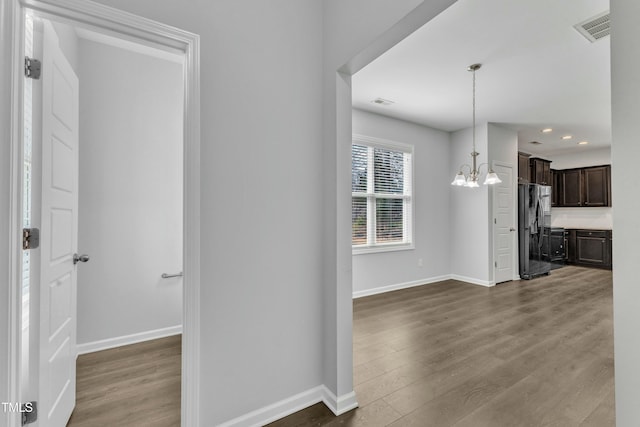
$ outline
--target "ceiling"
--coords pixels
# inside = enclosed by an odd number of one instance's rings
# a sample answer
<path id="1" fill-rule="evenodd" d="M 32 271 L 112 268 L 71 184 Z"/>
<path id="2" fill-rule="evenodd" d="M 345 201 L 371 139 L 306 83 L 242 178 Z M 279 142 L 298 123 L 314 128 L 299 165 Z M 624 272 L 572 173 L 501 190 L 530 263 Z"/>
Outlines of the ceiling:
<path id="1" fill-rule="evenodd" d="M 458 0 L 455 4 L 353 76 L 353 107 L 360 109 L 449 131 L 470 127 L 472 118 L 472 76 L 466 66 L 482 62 L 482 68 L 476 72 L 476 93 L 477 123 L 492 122 L 517 130 L 519 149 L 532 154 L 545 155 L 575 152 L 611 146 L 610 36 L 591 43 L 573 27 L 609 9 L 608 0 Z M 381 105 L 371 102 L 378 97 L 394 102 L 390 105 Z M 553 128 L 551 133 L 541 133 L 542 128 Z M 572 135 L 572 140 L 561 140 L 562 135 Z M 588 145 L 577 145 L 581 141 L 588 141 Z M 542 144 L 530 144 L 535 140 Z"/>

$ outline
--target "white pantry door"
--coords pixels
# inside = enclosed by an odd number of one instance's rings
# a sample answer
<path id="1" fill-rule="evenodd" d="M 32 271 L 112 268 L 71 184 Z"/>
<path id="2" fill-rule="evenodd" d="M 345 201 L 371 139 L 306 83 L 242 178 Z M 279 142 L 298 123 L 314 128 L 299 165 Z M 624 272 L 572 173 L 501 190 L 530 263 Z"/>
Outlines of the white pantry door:
<path id="1" fill-rule="evenodd" d="M 78 207 L 78 166 L 79 90 L 78 78 L 58 45 L 58 38 L 51 24 L 45 20 L 44 28 L 42 71 L 42 161 L 40 294 L 39 327 L 39 409 L 39 425 L 50 427 L 65 427 L 75 405 L 76 379 L 76 267 L 72 258 L 77 249 Z"/>
<path id="2" fill-rule="evenodd" d="M 498 175 L 502 182 L 494 185 L 493 192 L 494 228 L 494 241 L 495 283 L 499 283 L 512 280 L 514 267 L 513 263 L 514 257 L 514 238 L 515 234 L 514 213 L 513 174 L 513 167 L 505 165 L 496 164 L 493 169 Z"/>

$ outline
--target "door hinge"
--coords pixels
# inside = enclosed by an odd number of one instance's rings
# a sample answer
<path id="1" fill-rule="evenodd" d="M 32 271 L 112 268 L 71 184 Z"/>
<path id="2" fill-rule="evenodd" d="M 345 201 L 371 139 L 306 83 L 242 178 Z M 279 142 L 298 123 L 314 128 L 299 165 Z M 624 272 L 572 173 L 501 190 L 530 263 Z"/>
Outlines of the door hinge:
<path id="1" fill-rule="evenodd" d="M 24 228 L 22 233 L 23 239 L 22 246 L 23 250 L 34 249 L 39 247 L 39 228 Z"/>
<path id="2" fill-rule="evenodd" d="M 33 58 L 25 57 L 25 62 L 24 66 L 25 72 L 25 76 L 28 78 L 36 79 L 36 80 L 40 78 L 41 72 L 41 62 L 38 60 Z"/>
<path id="3" fill-rule="evenodd" d="M 22 422 L 22 426 L 33 423 L 37 421 L 37 401 L 31 401 L 22 404 L 21 406 Z"/>
<path id="4" fill-rule="evenodd" d="M 495 268 L 497 268 L 497 261 L 495 261 L 494 264 Z"/>

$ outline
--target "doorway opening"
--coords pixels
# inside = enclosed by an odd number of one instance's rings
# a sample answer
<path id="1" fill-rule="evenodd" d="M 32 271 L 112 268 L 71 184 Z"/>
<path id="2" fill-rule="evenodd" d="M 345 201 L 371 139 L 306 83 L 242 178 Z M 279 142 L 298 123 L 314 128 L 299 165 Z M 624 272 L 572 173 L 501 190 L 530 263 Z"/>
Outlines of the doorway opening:
<path id="1" fill-rule="evenodd" d="M 177 340 L 178 358 L 172 361 L 179 375 L 173 378 L 174 421 L 190 423 L 197 418 L 197 381 L 186 382 L 185 377 L 197 378 L 197 348 L 199 269 L 199 221 L 197 217 L 199 174 L 198 38 L 194 35 L 102 6 L 87 10 L 35 2 L 32 8 L 21 8 L 24 29 L 15 63 L 24 56 L 41 62 L 41 79 L 18 79 L 15 118 L 22 118 L 21 138 L 13 143 L 22 152 L 16 168 L 22 171 L 20 206 L 15 209 L 24 229 L 39 229 L 41 245 L 23 251 L 20 260 L 20 294 L 14 301 L 20 347 L 12 364 L 17 374 L 12 389 L 21 402 L 38 401 L 41 418 L 46 415 L 53 424 L 66 423 L 75 398 L 75 366 L 78 355 L 165 337 L 184 335 Z M 53 59 L 48 45 L 56 45 L 60 59 Z M 61 193 L 70 206 L 56 204 Z M 65 264 L 68 271 L 47 274 Z M 66 394 L 74 394 L 67 405 Z M 112 21 L 103 21 L 108 12 Z"/>
<path id="2" fill-rule="evenodd" d="M 416 252 L 367 255 L 372 259 L 366 264 L 360 255 L 352 257 L 352 277 L 354 296 L 370 295 L 451 278 L 487 286 L 518 279 L 516 227 L 518 141 L 527 145 L 541 134 L 544 121 L 561 115 L 557 105 L 549 118 L 547 104 L 528 112 L 530 116 L 518 121 L 514 113 L 532 97 L 514 95 L 520 90 L 535 92 L 538 97 L 548 89 L 545 85 L 507 84 L 507 79 L 516 75 L 516 61 L 527 56 L 527 51 L 543 40 L 538 38 L 526 50 L 519 46 L 503 45 L 505 30 L 494 26 L 502 42 L 484 38 L 475 45 L 469 39 L 462 43 L 457 36 L 469 16 L 477 20 L 479 11 L 470 12 L 469 2 L 458 2 L 436 19 L 402 41 L 401 49 L 390 49 L 352 76 L 352 133 L 391 139 L 409 138 L 420 131 L 424 135 L 416 149 L 416 173 L 422 173 L 422 178 L 416 177 L 415 196 L 431 203 L 417 207 L 415 229 L 430 231 L 425 238 L 416 237 Z M 399 292 L 376 296 L 367 301 L 357 300 L 353 304 L 354 380 L 357 389 L 373 389 L 376 377 L 400 384 L 405 374 L 397 366 L 397 359 L 424 337 L 426 315 L 411 315 L 417 310 L 416 291 L 408 289 Z M 506 185 L 483 191 L 452 189 L 449 183 L 471 147 L 471 135 L 465 127 L 471 122 L 471 103 L 466 65 L 484 59 L 491 62 L 495 78 L 481 73 L 482 82 L 497 84 L 494 88 L 478 95 L 479 111 L 485 115 L 483 161 L 491 161 Z M 570 52 L 573 60 L 598 63 L 587 73 L 574 72 L 586 81 L 606 81 L 609 61 L 606 42 L 589 46 L 569 27 L 553 29 L 565 35 L 562 45 L 556 38 L 544 57 L 548 62 L 561 46 L 563 54 Z M 554 156 L 563 168 L 575 168 L 582 165 L 567 163 L 568 157 L 585 161 L 588 156 L 577 144 L 560 146 L 559 124 L 555 139 L 537 148 L 552 147 Z M 603 113 L 597 116 L 599 130 L 587 129 L 592 120 L 582 114 L 581 126 L 573 122 L 577 132 L 590 133 L 602 148 L 611 140 L 606 131 L 607 107 Z M 545 64 L 536 60 L 535 77 L 557 85 L 553 75 L 567 77 L 552 66 L 552 61 Z M 451 133 L 451 138 L 442 142 L 456 147 L 443 153 L 430 148 L 438 136 L 427 134 L 438 129 Z M 492 116 L 483 112 L 502 104 L 510 118 L 494 124 L 487 121 Z M 401 412 L 409 410 L 406 398 L 412 394 L 396 390 L 393 408 Z M 604 210 L 572 213 L 604 221 L 612 217 Z M 488 21 L 494 16 L 507 17 L 508 11 L 493 9 L 491 5 L 483 5 Z M 611 161 L 601 152 L 593 152 L 589 167 Z M 468 108 L 456 107 L 445 114 L 456 98 L 468 99 Z M 569 23 L 575 17 L 577 10 L 561 8 Z M 423 257 L 417 249 L 428 245 L 434 247 L 429 257 Z M 375 312 L 374 301 L 391 312 L 385 320 L 386 311 Z M 388 331 L 404 320 L 407 327 L 393 333 Z M 498 100 L 504 96 L 507 101 L 512 95 L 520 101 L 512 103 Z M 601 90 L 606 85 L 598 85 L 595 100 L 600 98 Z M 443 84 L 452 80 L 460 76 L 459 84 Z M 443 345 L 434 338 L 431 349 Z M 598 8 L 607 9 L 608 2 L 599 2 Z M 402 310 L 400 292 L 407 296 Z M 431 40 L 421 37 L 420 32 L 432 35 Z M 394 399 L 390 394 L 383 399 L 387 403 Z M 356 216 L 353 195 L 352 220 Z M 459 113 L 459 125 L 452 124 Z M 454 316 L 444 317 L 454 324 Z M 438 172 L 428 177 L 425 171 Z M 516 20 L 502 19 L 512 25 Z M 512 56 L 505 54 L 509 51 L 518 52 Z M 577 108 L 564 108 L 573 113 Z M 579 13 L 589 15 L 589 9 Z M 586 95 L 591 88 L 580 92 Z M 455 284 L 449 287 L 455 292 Z"/>

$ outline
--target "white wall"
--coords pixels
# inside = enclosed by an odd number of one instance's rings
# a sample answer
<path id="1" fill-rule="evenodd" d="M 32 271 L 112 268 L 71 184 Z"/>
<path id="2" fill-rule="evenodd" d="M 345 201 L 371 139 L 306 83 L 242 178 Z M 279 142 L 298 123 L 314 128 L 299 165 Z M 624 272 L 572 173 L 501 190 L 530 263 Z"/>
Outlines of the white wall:
<path id="1" fill-rule="evenodd" d="M 607 207 L 552 208 L 551 225 L 555 227 L 574 228 L 613 229 L 613 206 Z M 557 155 L 546 156 L 547 159 L 552 161 L 551 166 L 554 169 L 566 169 L 582 167 L 606 165 L 611 163 L 611 148 L 606 148 L 591 150 L 581 150 L 582 147 L 578 146 L 574 152 Z M 617 204 L 616 197 L 612 195 L 612 205 Z"/>
<path id="2" fill-rule="evenodd" d="M 640 422 L 640 406 L 638 402 L 638 391 L 640 387 L 640 341 L 638 337 L 638 325 L 640 321 L 640 287 L 638 283 L 638 261 L 640 257 L 640 228 L 637 223 L 640 210 L 640 198 L 634 184 L 638 175 L 637 162 L 640 157 L 640 145 L 637 140 L 640 133 L 640 81 L 640 56 L 636 55 L 640 47 L 640 26 L 636 25 L 640 13 L 640 2 L 621 0 L 611 0 L 612 31 L 611 36 L 612 80 L 612 174 L 614 205 L 613 221 L 615 228 L 613 242 L 613 257 L 614 263 L 613 278 L 614 319 L 616 425 L 620 427 L 637 426 Z"/>
<path id="3" fill-rule="evenodd" d="M 200 34 L 201 47 L 202 179 L 201 207 L 202 226 L 201 355 L 201 418 L 204 425 L 214 425 L 324 384 L 337 396 L 352 391 L 351 328 L 350 157 L 345 141 L 351 138 L 351 101 L 348 81 L 337 82 L 335 71 L 369 46 L 359 61 L 369 61 L 445 8 L 455 0 L 399 0 L 392 2 L 385 0 L 309 0 L 239 1 L 101 0 L 102 3 Z M 0 231 L 8 233 L 10 167 L 10 62 L 2 60 L 0 86 L 1 139 L 0 174 Z M 0 2 L 2 58 L 11 56 L 12 12 L 16 0 Z M 0 247 L 0 273 L 6 278 L 9 265 L 8 248 Z M 0 316 L 0 331 L 5 335 L 9 327 L 6 315 Z M 9 280 L 0 280 L 0 296 L 7 296 Z M 0 313 L 8 313 L 5 298 L 0 298 Z M 3 380 L 8 375 L 4 362 L 0 371 Z M 417 5 L 417 12 L 405 17 Z M 338 217 L 341 223 L 338 245 Z"/>
<path id="4" fill-rule="evenodd" d="M 314 0 L 232 1 L 101 0 L 106 4 L 199 34 L 201 45 L 201 180 L 201 264 L 201 421 L 206 426 L 218 424 L 308 390 L 322 384 L 322 281 L 322 192 L 322 3 Z"/>
<path id="5" fill-rule="evenodd" d="M 518 156 L 517 135 L 517 131 L 504 127 L 494 123 L 487 123 L 488 141 L 488 154 L 490 162 L 497 161 L 511 164 L 514 168 L 514 172 L 515 182 L 517 182 L 517 166 Z"/>
<path id="6" fill-rule="evenodd" d="M 359 110 L 353 109 L 353 133 L 413 145 L 414 207 L 413 224 L 415 249 L 371 254 L 359 254 L 353 256 L 353 291 L 356 296 L 373 293 L 384 289 L 378 289 L 393 285 L 422 283 L 440 279 L 450 273 L 449 264 L 449 185 L 452 173 L 449 167 L 449 133 L 419 125 Z M 422 259 L 422 267 L 418 264 Z"/>
<path id="7" fill-rule="evenodd" d="M 451 272 L 454 277 L 473 283 L 487 285 L 491 284 L 492 273 L 489 269 L 489 265 L 492 254 L 486 249 L 492 247 L 489 223 L 490 208 L 489 188 L 481 183 L 480 187 L 474 189 L 456 186 L 449 186 L 450 196 L 449 212 L 451 217 L 450 230 L 450 241 Z M 471 164 L 472 138 L 472 129 L 468 128 L 451 133 L 451 144 L 449 168 L 449 173 L 451 180 L 462 163 Z M 488 132 L 486 123 L 476 126 L 476 149 L 480 154 L 478 158 L 478 164 L 488 162 Z"/>
<path id="8" fill-rule="evenodd" d="M 182 325 L 182 279 L 161 279 L 161 273 L 177 273 L 182 271 L 182 142 L 183 89 L 182 65 L 83 39 L 79 45 L 80 99 L 79 251 L 90 254 L 92 260 L 78 267 L 78 315 L 77 342 L 81 349 L 85 344 Z"/>
<path id="9" fill-rule="evenodd" d="M 352 267 L 351 244 L 351 155 L 349 143 L 352 137 L 351 114 L 351 75 L 424 24 L 454 2 L 454 0 L 431 0 L 424 2 L 413 0 L 399 0 L 392 2 L 381 0 L 324 0 L 323 5 L 323 45 L 324 51 L 323 80 L 324 196 L 323 298 L 324 308 L 323 373 L 324 383 L 332 393 L 348 403 L 353 389 L 352 332 Z"/>
<path id="10" fill-rule="evenodd" d="M 222 225 L 217 219 L 231 219 L 230 225 L 238 224 L 230 214 L 217 213 L 218 195 L 230 195 L 226 202 L 240 202 L 243 197 L 236 192 L 223 192 L 219 180 L 230 167 L 215 172 L 215 166 L 225 166 L 217 157 L 234 151 L 224 145 L 246 143 L 253 145 L 282 143 L 281 132 L 297 138 L 286 147 L 301 145 L 301 164 L 320 165 L 309 145 L 323 145 L 315 135 L 326 135 L 326 146 L 336 140 L 336 81 L 327 77 L 324 82 L 326 127 L 318 123 L 323 114 L 315 103 L 322 90 L 299 82 L 289 72 L 294 66 L 313 83 L 319 60 L 311 53 L 322 48 L 314 10 L 303 14 L 301 9 L 320 7 L 320 2 L 293 0 L 271 2 L 255 1 L 175 2 L 167 0 L 101 0 L 106 3 L 201 34 L 203 48 L 202 133 L 203 155 L 203 236 L 202 355 L 202 419 L 210 425 L 293 394 L 339 371 L 335 358 L 327 364 L 324 376 L 317 353 L 326 345 L 326 355 L 338 348 L 336 284 L 338 258 L 335 247 L 324 254 L 328 265 L 324 269 L 309 260 L 324 256 L 317 248 L 279 251 L 276 264 L 283 272 L 283 281 L 256 280 L 258 273 L 233 275 L 230 270 L 248 259 L 239 244 L 226 250 L 212 242 Z M 611 0 L 612 20 L 612 45 L 613 179 L 613 189 L 616 199 L 614 253 L 614 290 L 617 424 L 622 427 L 635 426 L 640 419 L 637 392 L 640 387 L 640 347 L 636 331 L 640 318 L 640 289 L 637 285 L 637 261 L 640 257 L 640 229 L 636 226 L 640 200 L 625 184 L 636 176 L 635 162 L 640 156 L 640 145 L 635 143 L 640 132 L 640 93 L 639 58 L 630 54 L 638 49 L 640 4 L 626 0 Z M 327 64 L 324 75 L 335 77 L 335 69 L 382 34 L 414 6 L 403 1 L 325 1 L 326 57 L 334 59 Z M 11 135 L 11 61 L 0 61 L 0 235 L 9 236 Z M 10 248 L 4 243 L 0 250 L 0 342 L 8 343 L 9 320 Z M 325 224 L 314 216 L 292 228 L 305 237 L 322 238 L 321 232 L 308 231 L 310 223 L 327 233 L 335 231 L 337 216 L 349 218 L 348 196 L 341 198 L 340 210 L 335 200 L 324 212 L 334 217 Z M 262 90 L 293 103 L 246 110 L 239 105 L 254 97 L 244 83 L 256 83 L 255 63 L 265 68 Z M 0 2 L 0 58 L 10 58 L 15 0 Z M 0 351 L 0 400 L 7 401 L 8 356 L 12 348 L 1 346 Z M 263 304 L 253 296 L 265 286 L 282 297 L 267 300 L 253 317 L 251 311 Z M 273 248 L 270 236 L 242 235 L 256 238 L 253 254 Z M 350 99 L 340 91 L 340 121 L 350 121 Z M 327 178 L 324 186 L 311 179 L 313 190 L 335 194 L 337 187 Z M 322 166 L 330 172 L 338 172 L 335 146 Z M 303 192 L 303 203 L 312 203 L 309 209 L 292 206 L 301 215 L 321 206 Z M 253 343 L 255 324 L 267 325 L 258 329 L 267 334 Z M 217 270 L 230 256 L 239 259 L 232 267 Z M 246 375 L 240 371 L 254 363 L 271 368 L 258 371 L 250 368 Z M 349 182 L 349 165 L 340 164 L 342 180 Z M 277 362 L 278 354 L 289 352 L 288 367 Z M 433 0 L 420 5 L 435 11 L 442 3 Z M 290 78 L 268 79 L 274 68 Z M 309 176 L 302 167 L 294 166 L 293 175 Z M 351 247 L 347 241 L 345 253 L 339 258 L 341 269 Z M 260 192 L 246 185 L 246 199 Z M 350 139 L 350 129 L 340 132 L 342 141 Z M 351 283 L 341 299 L 350 301 Z M 285 70 L 277 63 L 282 59 L 292 66 Z M 350 262 L 342 276 L 350 277 Z M 260 136 L 247 123 L 262 131 Z M 330 34 L 339 28 L 341 36 Z M 318 171 L 313 169 L 310 175 L 316 178 Z M 423 8 L 410 17 L 425 13 Z M 248 317 L 255 320 L 238 322 Z"/>
<path id="11" fill-rule="evenodd" d="M 590 149 L 582 150 L 583 146 L 577 146 L 573 152 L 555 155 L 543 156 L 548 160 L 552 161 L 551 166 L 552 169 L 565 169 L 605 165 L 611 164 L 611 149 L 610 147 L 591 150 Z"/>

